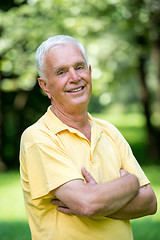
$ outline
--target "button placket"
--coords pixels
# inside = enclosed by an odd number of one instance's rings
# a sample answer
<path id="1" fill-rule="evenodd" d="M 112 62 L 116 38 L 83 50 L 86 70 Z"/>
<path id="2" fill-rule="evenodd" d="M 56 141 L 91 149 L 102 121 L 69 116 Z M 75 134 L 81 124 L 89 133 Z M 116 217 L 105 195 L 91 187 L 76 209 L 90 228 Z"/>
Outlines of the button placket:
<path id="1" fill-rule="evenodd" d="M 96 125 L 93 125 L 91 135 L 91 153 L 90 151 L 91 157 L 90 157 L 92 160 L 92 164 L 96 164 L 99 162 L 95 161 L 94 161 L 93 157 L 94 151 L 98 142 L 101 137 L 101 135 L 103 131 L 95 126 Z"/>

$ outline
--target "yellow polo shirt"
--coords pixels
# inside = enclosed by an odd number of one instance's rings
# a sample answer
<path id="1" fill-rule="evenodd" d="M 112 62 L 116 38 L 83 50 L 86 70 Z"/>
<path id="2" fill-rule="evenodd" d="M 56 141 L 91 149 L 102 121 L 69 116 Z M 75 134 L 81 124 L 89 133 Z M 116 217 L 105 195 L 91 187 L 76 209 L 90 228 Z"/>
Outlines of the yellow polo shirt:
<path id="1" fill-rule="evenodd" d="M 133 155 L 129 145 L 117 129 L 111 124 L 105 121 L 93 118 L 88 114 L 89 120 L 91 124 L 91 144 L 82 133 L 64 124 L 52 113 L 49 107 L 48 111 L 34 124 L 25 130 L 21 138 L 20 159 L 20 165 L 21 181 L 23 189 L 27 214 L 32 236 L 32 240 L 129 240 L 133 239 L 131 227 L 129 221 L 117 220 L 105 217 L 93 217 L 89 218 L 72 215 L 66 215 L 57 211 L 56 206 L 51 205 L 51 200 L 54 196 L 49 192 L 54 189 L 71 180 L 76 179 L 84 179 L 80 171 L 83 166 L 88 170 L 98 183 L 107 182 L 119 178 L 119 171 L 121 168 L 136 175 L 139 179 L 141 186 L 149 183 L 149 182 Z"/>

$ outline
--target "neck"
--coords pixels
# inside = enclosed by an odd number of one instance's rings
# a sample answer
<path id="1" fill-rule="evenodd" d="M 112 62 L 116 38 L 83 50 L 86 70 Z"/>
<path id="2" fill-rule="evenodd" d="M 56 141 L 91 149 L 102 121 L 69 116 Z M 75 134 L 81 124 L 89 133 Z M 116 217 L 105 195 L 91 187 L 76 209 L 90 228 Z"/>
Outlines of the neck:
<path id="1" fill-rule="evenodd" d="M 88 114 L 87 109 L 84 111 L 77 111 L 73 113 L 67 112 L 64 111 L 59 109 L 52 105 L 51 107 L 51 111 L 64 123 L 68 126 L 76 129 L 85 135 L 90 142 L 91 134 L 91 127 L 88 118 Z"/>

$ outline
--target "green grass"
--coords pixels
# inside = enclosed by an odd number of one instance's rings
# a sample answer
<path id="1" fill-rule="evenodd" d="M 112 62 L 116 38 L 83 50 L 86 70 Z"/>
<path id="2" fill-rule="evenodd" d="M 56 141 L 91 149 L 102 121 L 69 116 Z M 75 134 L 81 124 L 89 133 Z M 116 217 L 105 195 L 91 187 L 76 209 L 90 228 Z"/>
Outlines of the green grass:
<path id="1" fill-rule="evenodd" d="M 144 120 L 142 116 L 138 114 L 119 115 L 116 113 L 111 115 L 106 114 L 100 115 L 96 115 L 96 117 L 105 119 L 115 124 L 129 142 L 130 143 L 135 154 L 141 164 L 144 171 L 148 177 L 155 192 L 158 200 L 158 210 L 156 214 L 152 216 L 149 216 L 131 221 L 133 231 L 135 240 L 160 240 L 160 213 L 159 215 L 160 207 L 159 209 L 160 201 L 160 166 L 153 165 L 150 158 L 150 165 L 143 164 L 147 162 L 142 160 L 147 156 L 147 152 L 146 137 L 144 127 Z M 0 240 L 30 240 L 30 233 L 27 221 L 25 209 L 23 201 L 23 196 L 20 183 L 19 173 L 16 171 L 10 171 L 8 172 L 0 173 L 0 236 Z"/>
<path id="2" fill-rule="evenodd" d="M 30 240 L 30 233 L 27 221 L 21 188 L 19 178 L 19 174 L 16 170 L 11 172 L 0 173 L 0 205 L 1 210 L 0 211 L 0 240 Z M 155 215 L 142 218 L 131 221 L 135 240 L 160 240 L 160 221 L 159 206 L 158 207 L 158 211 Z M 156 166 L 147 166 L 143 167 L 144 170 L 151 182 L 152 186 L 156 193 L 158 200 L 158 206 L 160 203 L 160 189 L 159 185 L 160 170 L 160 166 Z"/>
<path id="3" fill-rule="evenodd" d="M 160 179 L 160 166 L 152 165 L 148 165 L 150 166 L 144 166 L 142 167 L 144 171 L 149 179 L 151 183 L 151 185 L 154 190 L 157 197 L 158 203 L 158 210 L 156 214 L 151 216 L 149 216 L 134 220 L 131 221 L 133 231 L 135 240 L 160 240 L 160 213 L 159 215 L 160 207 Z"/>
<path id="4" fill-rule="evenodd" d="M 0 227 L 0 240 L 30 240 L 30 233 L 27 221 L 25 209 L 23 200 L 23 196 L 21 188 L 20 181 L 19 172 L 17 171 L 10 171 L 8 172 L 0 173 Z"/>

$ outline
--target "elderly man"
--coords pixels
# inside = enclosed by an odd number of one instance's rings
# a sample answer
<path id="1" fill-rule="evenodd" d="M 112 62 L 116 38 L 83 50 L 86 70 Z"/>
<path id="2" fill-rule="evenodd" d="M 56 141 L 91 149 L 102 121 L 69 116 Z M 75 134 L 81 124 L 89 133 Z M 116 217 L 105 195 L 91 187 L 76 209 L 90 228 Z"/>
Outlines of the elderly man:
<path id="1" fill-rule="evenodd" d="M 33 240 L 128 240 L 133 239 L 132 232 L 129 220 L 151 214 L 156 213 L 156 198 L 148 180 L 134 157 L 128 144 L 116 128 L 111 124 L 105 121 L 94 118 L 87 112 L 88 104 L 90 100 L 92 87 L 91 74 L 91 69 L 84 49 L 81 43 L 77 40 L 69 36 L 60 35 L 50 38 L 41 44 L 36 53 L 36 61 L 39 74 L 38 82 L 40 86 L 45 92 L 51 100 L 51 105 L 43 116 L 23 133 L 21 141 L 20 162 L 21 179 L 29 224 Z"/>

